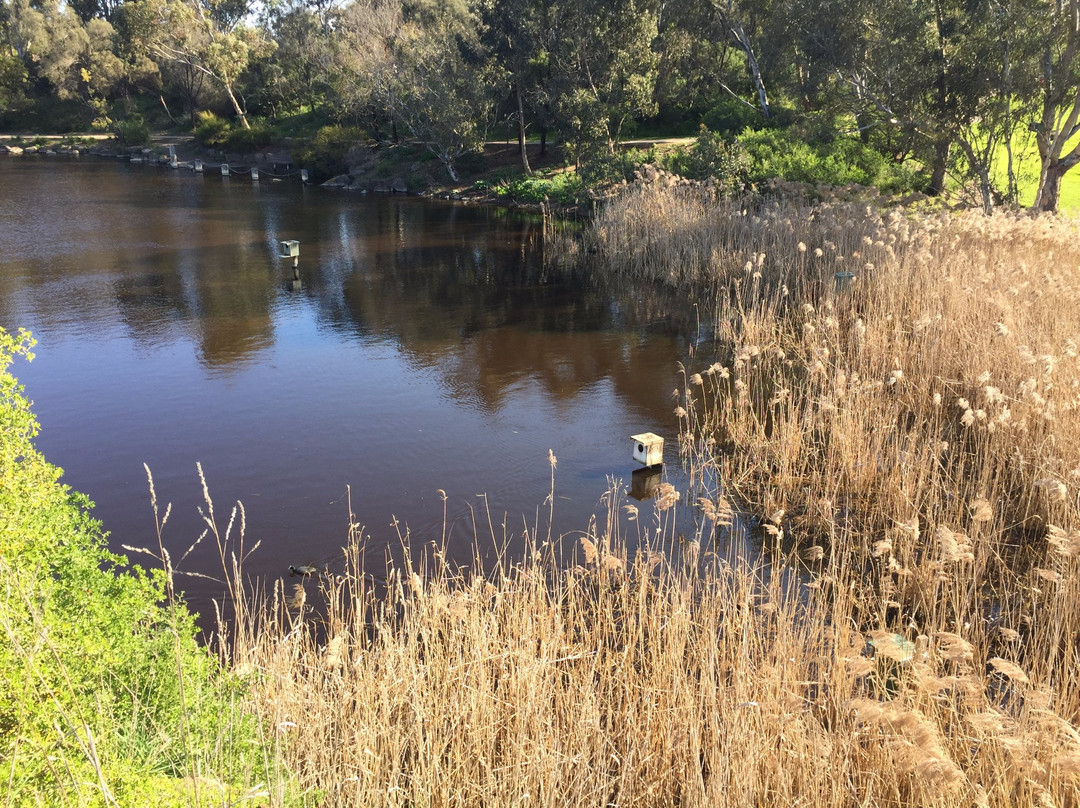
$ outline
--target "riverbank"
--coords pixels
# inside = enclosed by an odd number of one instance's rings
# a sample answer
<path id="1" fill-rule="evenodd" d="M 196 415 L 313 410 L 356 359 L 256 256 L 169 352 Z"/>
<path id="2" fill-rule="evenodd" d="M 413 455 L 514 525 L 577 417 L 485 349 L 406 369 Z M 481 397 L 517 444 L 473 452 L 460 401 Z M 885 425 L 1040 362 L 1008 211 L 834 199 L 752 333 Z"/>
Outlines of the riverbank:
<path id="1" fill-rule="evenodd" d="M 627 141 L 610 153 L 596 153 L 578 167 L 568 164 L 559 146 L 527 142 L 529 170 L 525 169 L 518 143 L 488 141 L 481 151 L 463 155 L 455 162 L 457 179 L 451 183 L 447 169 L 430 151 L 418 144 L 379 145 L 356 138 L 363 133 L 331 125 L 310 138 L 285 140 L 254 150 L 236 151 L 243 129 L 223 133 L 212 127 L 194 139 L 155 135 L 147 146 L 126 147 L 116 141 L 84 141 L 70 136 L 52 149 L 42 136 L 10 142 L 11 146 L 51 152 L 82 153 L 170 165 L 175 168 L 219 170 L 225 164 L 230 175 L 265 175 L 279 179 L 302 176 L 305 182 L 355 193 L 404 193 L 465 202 L 562 211 L 568 216 L 591 211 L 632 182 L 666 173 L 691 182 L 706 182 L 717 194 L 732 194 L 751 187 L 774 193 L 792 181 L 802 194 L 826 195 L 832 187 L 862 185 L 890 195 L 909 194 L 924 184 L 918 166 L 885 161 L 881 155 L 853 140 L 822 147 L 787 140 L 787 135 L 767 131 L 747 132 L 732 140 L 702 129 L 696 137 Z"/>
<path id="2" fill-rule="evenodd" d="M 408 146 L 352 149 L 353 157 L 345 171 L 327 177 L 306 169 L 295 155 L 295 145 L 288 141 L 252 152 L 228 152 L 205 147 L 189 136 L 154 135 L 149 144 L 127 147 L 104 135 L 53 136 L 30 134 L 0 135 L 0 154 L 19 156 L 91 156 L 153 164 L 185 171 L 227 171 L 229 175 L 277 179 L 288 179 L 353 193 L 409 194 L 476 204 L 496 204 L 540 210 L 541 205 L 571 214 L 590 199 L 574 171 L 563 166 L 558 149 L 554 147 L 542 156 L 539 144 L 529 144 L 534 173 L 528 177 L 520 168 L 520 151 L 517 144 L 490 142 L 478 157 L 466 179 L 457 183 L 447 183 L 444 171 L 421 149 Z"/>
<path id="3" fill-rule="evenodd" d="M 852 138 L 817 146 L 790 139 L 790 134 L 765 130 L 724 137 L 702 129 L 697 136 L 625 141 L 612 154 L 596 154 L 581 166 L 568 165 L 559 145 L 526 144 L 529 168 L 526 172 L 517 141 L 487 142 L 481 151 L 464 155 L 456 162 L 457 180 L 450 182 L 446 167 L 421 145 L 405 143 L 390 145 L 355 139 L 359 131 L 330 126 L 310 138 L 286 138 L 254 150 L 234 151 L 244 131 L 231 129 L 228 137 L 212 128 L 199 136 L 153 134 L 146 145 L 128 146 L 102 136 L 0 135 L 0 151 L 31 154 L 88 154 L 158 164 L 186 170 L 227 171 L 228 175 L 290 179 L 353 193 L 409 194 L 462 202 L 554 211 L 573 216 L 593 212 L 602 201 L 618 195 L 627 184 L 667 174 L 684 181 L 708 183 L 719 195 L 732 195 L 751 188 L 771 196 L 790 192 L 822 200 L 838 189 L 864 188 L 860 193 L 907 200 L 920 199 L 926 181 L 922 166 L 909 161 L 893 162 Z M 959 187 L 935 198 L 935 204 L 961 210 L 976 204 L 972 189 Z M 1072 176 L 1067 174 L 1063 199 L 1071 199 Z M 220 144 L 212 148 L 200 140 Z"/>

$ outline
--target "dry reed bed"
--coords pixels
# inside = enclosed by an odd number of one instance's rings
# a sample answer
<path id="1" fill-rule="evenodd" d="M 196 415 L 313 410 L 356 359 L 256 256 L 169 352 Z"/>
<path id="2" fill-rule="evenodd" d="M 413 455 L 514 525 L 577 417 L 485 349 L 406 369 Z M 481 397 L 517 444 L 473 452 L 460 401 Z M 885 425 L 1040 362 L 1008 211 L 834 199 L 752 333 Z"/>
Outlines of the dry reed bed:
<path id="1" fill-rule="evenodd" d="M 855 630 L 852 602 L 799 579 L 697 557 L 697 548 L 685 543 L 681 554 L 639 552 L 629 559 L 600 534 L 583 543 L 583 564 L 556 573 L 542 552 L 490 578 L 455 574 L 436 560 L 432 570 L 392 572 L 385 593 L 364 592 L 362 565 L 353 552 L 348 575 L 321 581 L 319 631 L 313 632 L 305 594 L 266 611 L 278 618 L 232 652 L 236 674 L 250 681 L 254 708 L 274 735 L 275 750 L 314 803 L 332 805 L 724 805 L 1070 805 L 1080 770 L 1080 735 L 1057 713 L 1052 683 L 1033 681 L 1018 665 L 1002 657 L 988 662 L 961 635 L 946 631 L 916 638 L 912 652 L 888 632 Z M 877 643 L 876 657 L 866 655 L 867 636 Z"/>
<path id="2" fill-rule="evenodd" d="M 1079 563 L 1080 404 L 1077 226 L 1061 220 L 912 214 L 862 203 L 723 202 L 699 188 L 663 182 L 629 191 L 599 216 L 588 238 L 597 260 L 638 279 L 703 284 L 716 303 L 720 357 L 689 369 L 675 406 L 694 486 L 636 510 L 612 493 L 607 521 L 586 531 L 578 565 L 555 564 L 548 548 L 532 548 L 521 562 L 486 574 L 451 571 L 435 554 L 425 568 L 391 570 L 386 591 L 371 592 L 353 544 L 348 574 L 275 601 L 227 652 L 236 673 L 250 680 L 253 707 L 277 736 L 285 763 L 302 785 L 330 805 L 951 805 L 1076 805 L 1080 800 Z M 768 568 L 728 563 L 711 555 L 711 536 L 730 519 L 728 495 L 759 512 Z M 673 526 L 678 509 L 694 509 L 700 530 L 679 542 Z M 837 270 L 859 275 L 852 293 L 834 291 Z M 646 546 L 628 552 L 631 530 Z"/>

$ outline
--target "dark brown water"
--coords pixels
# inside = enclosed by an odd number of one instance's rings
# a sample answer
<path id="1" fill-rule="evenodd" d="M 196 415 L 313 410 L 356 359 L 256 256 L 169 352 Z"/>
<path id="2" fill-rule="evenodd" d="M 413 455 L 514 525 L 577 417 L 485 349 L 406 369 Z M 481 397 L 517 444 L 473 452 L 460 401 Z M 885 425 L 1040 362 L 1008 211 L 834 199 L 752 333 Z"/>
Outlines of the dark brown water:
<path id="1" fill-rule="evenodd" d="M 442 538 L 444 489 L 452 550 L 464 559 L 470 555 L 475 519 L 487 502 L 499 534 L 504 520 L 514 543 L 535 522 L 546 535 L 550 448 L 557 455 L 555 533 L 584 529 L 613 476 L 629 484 L 633 464 L 629 435 L 650 429 L 668 437 L 667 458 L 675 462 L 672 389 L 696 331 L 695 312 L 682 302 L 657 298 L 655 291 L 544 267 L 541 222 L 506 211 L 399 197 L 366 197 L 300 186 L 298 182 L 261 182 L 106 161 L 0 157 L 0 327 L 31 329 L 38 341 L 36 361 L 15 366 L 43 426 L 37 446 L 65 472 L 65 482 L 92 497 L 114 547 L 156 543 L 143 462 L 151 466 L 160 502 L 174 504 L 165 541 L 176 559 L 199 533 L 197 460 L 201 462 L 222 524 L 236 499 L 246 507 L 247 545 L 262 541 L 246 570 L 268 579 L 284 574 L 289 564 L 335 564 L 348 534 L 347 489 L 358 521 L 369 532 L 368 557 L 380 558 L 407 526 L 418 543 Z M 299 239 L 302 290 L 290 292 L 291 264 L 276 257 L 281 239 Z M 207 541 L 182 566 L 214 573 L 219 565 Z M 221 587 L 193 579 L 187 590 L 198 609 Z"/>

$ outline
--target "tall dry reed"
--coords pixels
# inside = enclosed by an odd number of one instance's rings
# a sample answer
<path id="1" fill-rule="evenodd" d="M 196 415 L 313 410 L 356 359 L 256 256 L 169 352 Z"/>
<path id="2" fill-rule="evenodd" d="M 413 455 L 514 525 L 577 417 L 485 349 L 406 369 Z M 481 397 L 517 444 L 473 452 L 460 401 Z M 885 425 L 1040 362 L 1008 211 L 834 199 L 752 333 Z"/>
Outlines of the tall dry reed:
<path id="1" fill-rule="evenodd" d="M 385 583 L 374 587 L 359 549 L 363 532 L 355 523 L 344 575 L 313 578 L 294 591 L 280 587 L 264 610 L 244 609 L 225 661 L 249 686 L 251 708 L 268 729 L 266 750 L 314 805 L 944 805 L 1042 806 L 1080 803 L 1080 624 L 1080 402 L 1077 226 L 1060 220 L 915 213 L 864 202 L 717 201 L 707 189 L 662 181 L 627 193 L 600 214 L 579 253 L 631 278 L 690 289 L 716 305 L 717 351 L 692 357 L 674 409 L 691 484 L 642 506 L 626 503 L 613 485 L 607 518 L 581 532 L 573 562 L 531 537 L 498 569 L 453 569 L 435 549 L 420 563 L 389 568 Z M 756 563 L 716 556 L 735 507 L 754 514 L 763 554 Z"/>

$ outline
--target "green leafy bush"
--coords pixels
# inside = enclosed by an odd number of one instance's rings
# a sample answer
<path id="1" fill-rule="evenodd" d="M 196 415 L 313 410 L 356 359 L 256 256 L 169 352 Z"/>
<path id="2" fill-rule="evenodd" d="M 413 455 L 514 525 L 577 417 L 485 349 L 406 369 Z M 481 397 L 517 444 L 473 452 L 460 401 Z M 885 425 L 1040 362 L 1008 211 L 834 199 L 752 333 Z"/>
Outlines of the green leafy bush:
<path id="1" fill-rule="evenodd" d="M 470 151 L 459 156 L 455 162 L 455 166 L 460 174 L 465 176 L 483 173 L 487 168 L 487 161 L 485 155 L 480 151 Z"/>
<path id="2" fill-rule="evenodd" d="M 256 120 L 250 123 L 250 129 L 239 126 L 209 111 L 198 112 L 195 133 L 195 140 L 206 147 L 232 152 L 249 153 L 265 147 L 274 141 L 275 135 L 273 127 L 263 121 Z"/>
<path id="3" fill-rule="evenodd" d="M 635 149 L 617 149 L 611 153 L 605 148 L 600 148 L 591 153 L 582 163 L 578 171 L 584 184 L 593 188 L 632 180 L 643 165 L 656 163 L 659 158 L 655 148 L 647 150 Z"/>
<path id="4" fill-rule="evenodd" d="M 32 358 L 33 341 L 25 331 L 13 336 L 0 328 L 0 759 L 4 760 L 7 805 L 64 804 L 138 804 L 137 798 L 125 799 L 156 777 L 175 783 L 189 772 L 213 770 L 216 777 L 240 770 L 239 750 L 250 749 L 253 725 L 230 708 L 235 696 L 217 661 L 197 644 L 194 618 L 179 601 L 170 598 L 165 572 L 128 568 L 126 558 L 109 552 L 100 524 L 89 516 L 90 501 L 60 483 L 61 470 L 48 463 L 32 445 L 39 428 L 21 387 L 7 369 L 15 357 Z"/>
<path id="5" fill-rule="evenodd" d="M 115 121 L 113 125 L 114 133 L 119 140 L 126 146 L 140 146 L 148 144 L 151 138 L 150 128 L 140 116 L 133 116 L 122 120 Z"/>
<path id="6" fill-rule="evenodd" d="M 723 98 L 703 115 L 701 122 L 708 130 L 721 134 L 736 135 L 748 128 L 761 126 L 765 121 L 760 112 L 733 98 Z"/>
<path id="7" fill-rule="evenodd" d="M 734 191 L 744 185 L 750 173 L 750 157 L 743 145 L 737 141 L 725 139 L 720 133 L 711 131 L 702 125 L 695 143 L 690 149 L 679 149 L 661 158 L 661 166 L 667 170 L 691 179 L 718 181 L 727 191 Z"/>
<path id="8" fill-rule="evenodd" d="M 572 205 L 577 203 L 582 196 L 584 187 L 581 177 L 575 172 L 563 172 L 548 176 L 534 175 L 516 177 L 491 186 L 486 182 L 476 184 L 477 190 L 491 190 L 497 197 L 518 202 L 537 204 L 543 202 L 550 202 L 561 205 Z"/>
<path id="9" fill-rule="evenodd" d="M 839 137 L 828 143 L 811 144 L 792 137 L 784 130 L 745 131 L 738 139 L 749 155 L 749 179 L 754 182 L 775 178 L 799 182 L 840 186 L 852 183 L 876 187 L 887 193 L 903 193 L 921 189 L 923 181 L 919 174 L 908 167 L 889 160 L 879 152 L 853 138 Z"/>
<path id="10" fill-rule="evenodd" d="M 250 128 L 233 125 L 228 134 L 225 145 L 225 150 L 230 152 L 249 153 L 264 148 L 274 142 L 276 135 L 274 128 L 264 121 L 257 120 L 250 122 Z"/>
<path id="11" fill-rule="evenodd" d="M 339 125 L 321 126 L 312 138 L 294 151 L 294 162 L 308 169 L 314 180 L 325 179 L 346 172 L 348 168 L 347 159 L 351 151 L 368 140 L 366 132 L 358 127 Z"/>
<path id="12" fill-rule="evenodd" d="M 209 111 L 201 111 L 196 114 L 195 140 L 205 146 L 217 149 L 225 148 L 230 130 L 230 124 L 223 118 Z"/>

